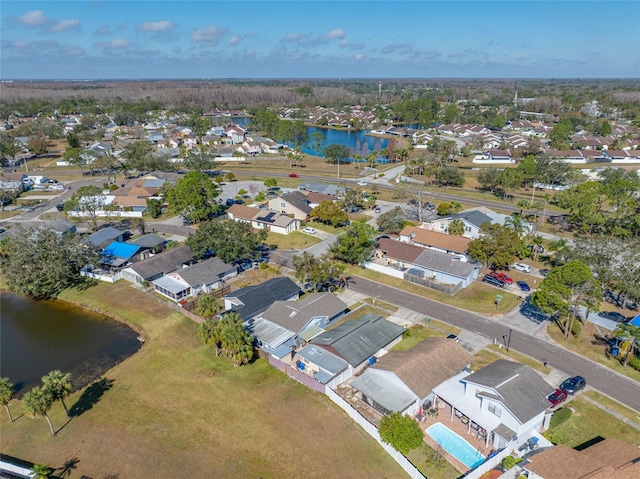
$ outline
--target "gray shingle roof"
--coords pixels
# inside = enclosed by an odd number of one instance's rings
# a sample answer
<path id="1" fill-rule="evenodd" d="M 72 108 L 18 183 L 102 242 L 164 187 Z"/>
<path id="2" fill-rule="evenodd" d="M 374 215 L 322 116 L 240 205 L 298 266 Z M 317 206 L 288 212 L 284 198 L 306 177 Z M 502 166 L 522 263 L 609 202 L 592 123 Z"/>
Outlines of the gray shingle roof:
<path id="1" fill-rule="evenodd" d="M 449 254 L 428 249 L 424 249 L 416 259 L 415 258 L 414 264 L 434 271 L 446 273 L 461 278 L 466 278 L 474 271 L 475 266 L 471 264 L 457 260 L 455 257 Z"/>
<path id="2" fill-rule="evenodd" d="M 472 383 L 487 387 L 495 390 L 501 399 L 501 401 L 516 417 L 523 424 L 551 406 L 546 397 L 555 390 L 537 373 L 530 366 L 505 360 L 498 360 L 462 379 L 465 382 Z"/>
<path id="3" fill-rule="evenodd" d="M 245 321 L 262 312 L 274 302 L 288 299 L 300 292 L 300 288 L 290 278 L 284 277 L 280 277 L 271 279 L 263 283 L 242 288 L 228 295 L 227 298 L 232 298 L 242 303 L 241 305 L 233 307 L 232 311 L 238 313 Z"/>
<path id="4" fill-rule="evenodd" d="M 287 202 L 299 210 L 308 215 L 313 209 L 308 203 L 305 195 L 299 191 L 295 190 L 281 195 L 280 196 L 281 199 Z"/>
<path id="5" fill-rule="evenodd" d="M 331 292 L 317 293 L 305 294 L 303 298 L 298 301 L 279 301 L 275 302 L 266 310 L 260 316 L 275 324 L 277 324 L 297 333 L 308 323 L 311 318 L 318 317 L 324 317 L 331 318 L 348 308 L 347 305 Z"/>
<path id="6" fill-rule="evenodd" d="M 372 356 L 382 348 L 400 336 L 405 331 L 403 327 L 388 321 L 382 317 L 371 314 L 367 314 L 361 318 L 345 322 L 330 330 L 315 337 L 311 342 L 312 343 L 325 348 L 343 358 L 352 366 L 357 366 Z"/>
<path id="7" fill-rule="evenodd" d="M 460 219 L 465 220 L 474 225 L 480 228 L 483 223 L 488 222 L 492 223 L 492 218 L 481 212 L 476 210 L 464 212 L 452 215 L 450 218 L 451 220 L 456 219 Z"/>
<path id="8" fill-rule="evenodd" d="M 346 369 L 347 365 L 346 361 L 331 353 L 313 344 L 309 344 L 297 353 L 298 355 L 325 370 L 335 375 Z"/>
<path id="9" fill-rule="evenodd" d="M 300 185 L 298 189 L 303 189 L 309 191 L 320 193 L 328 194 L 336 196 L 339 193 L 340 189 L 338 186 L 331 184 L 318 183 L 310 182 L 305 182 Z"/>
<path id="10" fill-rule="evenodd" d="M 127 243 L 137 245 L 146 248 L 153 248 L 165 243 L 165 239 L 153 233 L 149 233 L 133 240 L 126 241 Z"/>
<path id="11" fill-rule="evenodd" d="M 237 268 L 227 263 L 216 257 L 214 257 L 180 270 L 176 272 L 182 279 L 192 287 L 202 284 L 210 284 L 217 281 L 226 273 Z"/>
<path id="12" fill-rule="evenodd" d="M 193 254 L 187 245 L 171 249 L 131 265 L 130 268 L 134 271 L 141 277 L 146 280 L 154 277 L 160 274 L 166 274 L 174 271 L 193 259 Z"/>
<path id="13" fill-rule="evenodd" d="M 105 246 L 110 243 L 115 239 L 123 235 L 123 232 L 112 227 L 107 227 L 97 231 L 93 233 L 88 236 L 88 240 L 94 245 L 100 247 Z"/>

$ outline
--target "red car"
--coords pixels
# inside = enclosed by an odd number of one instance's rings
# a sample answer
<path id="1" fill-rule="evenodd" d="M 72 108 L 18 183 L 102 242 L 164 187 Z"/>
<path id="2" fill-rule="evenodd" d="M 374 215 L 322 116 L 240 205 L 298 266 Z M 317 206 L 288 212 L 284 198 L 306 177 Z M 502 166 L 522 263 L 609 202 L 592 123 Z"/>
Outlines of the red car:
<path id="1" fill-rule="evenodd" d="M 289 177 L 294 178 L 298 178 L 299 176 L 299 175 L 295 173 L 291 173 L 290 172 Z"/>
<path id="2" fill-rule="evenodd" d="M 548 399 L 552 405 L 553 408 L 566 400 L 568 396 L 566 392 L 561 389 L 556 389 L 553 393 L 548 396 Z"/>
<path id="3" fill-rule="evenodd" d="M 504 283 L 508 284 L 512 284 L 513 282 L 512 278 L 511 278 L 504 273 L 495 272 L 491 272 L 490 274 L 489 272 L 489 276 L 492 276 L 496 278 Z"/>

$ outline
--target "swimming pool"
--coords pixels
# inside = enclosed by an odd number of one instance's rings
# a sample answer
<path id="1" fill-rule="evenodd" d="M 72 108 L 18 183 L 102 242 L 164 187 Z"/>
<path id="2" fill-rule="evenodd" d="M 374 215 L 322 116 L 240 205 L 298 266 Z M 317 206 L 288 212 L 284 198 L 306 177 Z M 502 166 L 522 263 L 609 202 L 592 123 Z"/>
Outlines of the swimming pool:
<path id="1" fill-rule="evenodd" d="M 472 470 L 474 468 L 485 461 L 485 457 L 481 454 L 468 442 L 463 438 L 440 423 L 436 423 L 425 430 L 426 435 L 427 434 L 446 451 Z"/>

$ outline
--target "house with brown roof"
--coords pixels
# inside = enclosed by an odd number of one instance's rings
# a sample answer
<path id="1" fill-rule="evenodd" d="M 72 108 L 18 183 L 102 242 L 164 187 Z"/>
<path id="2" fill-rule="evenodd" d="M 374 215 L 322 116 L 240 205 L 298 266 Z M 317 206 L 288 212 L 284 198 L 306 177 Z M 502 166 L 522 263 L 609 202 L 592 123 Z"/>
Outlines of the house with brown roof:
<path id="1" fill-rule="evenodd" d="M 433 405 L 433 388 L 470 366 L 473 357 L 455 341 L 445 338 L 428 338 L 406 351 L 390 351 L 351 382 L 351 386 L 356 389 L 356 396 L 382 414 L 397 412 L 413 415 L 429 408 Z"/>
<path id="2" fill-rule="evenodd" d="M 579 451 L 562 444 L 557 445 L 538 453 L 527 456 L 522 467 L 528 474 L 528 479 L 636 479 L 640 477 L 640 449 L 636 446 L 624 442 L 615 438 L 608 438 Z"/>
<path id="3" fill-rule="evenodd" d="M 456 256 L 462 261 L 467 261 L 467 252 L 471 239 L 460 236 L 452 235 L 409 225 L 402 229 L 399 235 L 399 241 L 411 244 Z"/>
<path id="4" fill-rule="evenodd" d="M 302 194 L 306 196 L 306 199 L 310 207 L 314 208 L 320 205 L 321 201 L 330 201 L 332 202 L 337 200 L 338 196 L 325 193 L 320 193 L 304 190 L 299 190 Z"/>
<path id="5" fill-rule="evenodd" d="M 286 235 L 299 229 L 301 225 L 300 220 L 278 212 L 242 205 L 233 204 L 227 211 L 227 216 L 231 219 L 237 222 L 249 223 L 253 228 Z"/>

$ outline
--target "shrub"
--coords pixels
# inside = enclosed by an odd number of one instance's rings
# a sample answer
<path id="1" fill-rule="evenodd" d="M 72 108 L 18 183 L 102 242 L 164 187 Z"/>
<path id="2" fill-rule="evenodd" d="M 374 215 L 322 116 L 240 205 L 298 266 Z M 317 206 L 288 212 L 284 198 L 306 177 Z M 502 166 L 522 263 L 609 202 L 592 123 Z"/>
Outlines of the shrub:
<path id="1" fill-rule="evenodd" d="M 550 422 L 550 428 L 554 428 L 559 426 L 571 417 L 572 413 L 570 409 L 566 407 L 563 407 L 556 411 L 553 415 Z"/>
<path id="2" fill-rule="evenodd" d="M 577 319 L 573 321 L 571 328 L 571 333 L 574 338 L 579 338 L 581 331 L 581 324 Z"/>
<path id="3" fill-rule="evenodd" d="M 406 455 L 409 451 L 418 447 L 424 443 L 423 438 L 423 434 L 418 423 L 409 416 L 397 412 L 383 418 L 380 422 L 379 431 L 381 439 L 392 446 L 401 453 Z"/>
<path id="4" fill-rule="evenodd" d="M 640 358 L 634 356 L 629 360 L 628 365 L 634 369 L 640 371 Z"/>
<path id="5" fill-rule="evenodd" d="M 516 458 L 510 455 L 504 458 L 501 464 L 504 471 L 508 470 L 512 468 L 522 460 L 521 458 Z"/>

